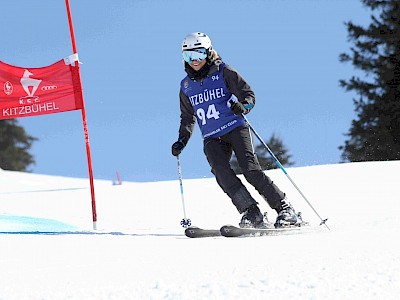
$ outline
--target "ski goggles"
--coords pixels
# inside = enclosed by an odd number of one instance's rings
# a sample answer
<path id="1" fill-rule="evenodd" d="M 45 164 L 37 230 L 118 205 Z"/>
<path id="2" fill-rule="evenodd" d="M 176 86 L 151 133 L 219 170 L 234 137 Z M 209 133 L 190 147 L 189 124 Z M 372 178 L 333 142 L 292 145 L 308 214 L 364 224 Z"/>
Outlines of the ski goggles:
<path id="1" fill-rule="evenodd" d="M 207 52 L 205 48 L 197 48 L 199 49 L 184 50 L 182 53 L 184 61 L 190 63 L 194 61 L 200 61 L 206 58 L 207 56 Z"/>

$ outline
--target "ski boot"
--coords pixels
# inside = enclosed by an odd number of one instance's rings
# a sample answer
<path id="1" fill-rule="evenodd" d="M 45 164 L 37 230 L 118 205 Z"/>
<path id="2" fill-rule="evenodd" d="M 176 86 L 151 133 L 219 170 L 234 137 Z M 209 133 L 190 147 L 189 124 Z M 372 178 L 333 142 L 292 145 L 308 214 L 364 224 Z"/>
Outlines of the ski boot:
<path id="1" fill-rule="evenodd" d="M 266 228 L 266 224 L 264 222 L 264 217 L 257 205 L 258 204 L 253 204 L 249 207 L 248 207 L 246 211 L 245 211 L 239 224 L 239 227 L 244 228 Z"/>
<path id="2" fill-rule="evenodd" d="M 303 222 L 300 214 L 297 214 L 291 204 L 285 198 L 281 200 L 281 208 L 279 212 L 278 210 L 278 215 L 275 224 L 274 223 L 275 228 L 287 227 L 298 226 Z"/>

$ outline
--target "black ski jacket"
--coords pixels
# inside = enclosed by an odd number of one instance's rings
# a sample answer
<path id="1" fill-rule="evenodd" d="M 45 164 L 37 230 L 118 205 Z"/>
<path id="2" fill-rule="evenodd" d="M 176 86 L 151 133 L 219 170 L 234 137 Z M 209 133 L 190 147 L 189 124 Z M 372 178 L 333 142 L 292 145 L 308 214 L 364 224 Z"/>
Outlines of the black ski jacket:
<path id="1" fill-rule="evenodd" d="M 250 105 L 252 108 L 255 104 L 255 94 L 249 85 L 239 73 L 231 66 L 225 65 L 223 73 L 225 83 L 229 91 L 236 96 L 243 105 Z M 180 96 L 180 109 L 181 113 L 180 120 L 179 136 L 178 140 L 186 145 L 190 138 L 193 132 L 196 120 L 196 116 L 193 108 L 188 98 L 180 88 L 179 98 Z M 219 71 L 220 65 L 223 63 L 221 59 L 218 59 L 213 62 L 208 71 L 203 78 Z M 202 78 L 195 78 L 198 80 L 202 80 Z M 189 68 L 186 62 L 186 69 Z M 187 72 L 190 78 L 192 76 Z M 195 80 L 193 77 L 192 80 Z"/>

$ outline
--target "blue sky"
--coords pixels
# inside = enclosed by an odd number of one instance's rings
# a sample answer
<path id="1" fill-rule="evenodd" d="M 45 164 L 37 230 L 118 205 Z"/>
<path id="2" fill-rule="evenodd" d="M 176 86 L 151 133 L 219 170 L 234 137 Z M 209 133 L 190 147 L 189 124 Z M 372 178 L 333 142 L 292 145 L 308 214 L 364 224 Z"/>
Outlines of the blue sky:
<path id="1" fill-rule="evenodd" d="M 356 73 L 352 66 L 340 63 L 338 57 L 341 52 L 347 52 L 351 45 L 347 40 L 347 33 L 344 23 L 350 20 L 357 24 L 368 24 L 370 12 L 357 0 L 234 0 L 202 1 L 154 0 L 82 1 L 70 0 L 78 52 L 82 62 L 81 69 L 90 139 L 94 176 L 99 179 L 115 179 L 118 170 L 123 180 L 136 181 L 173 180 L 177 178 L 177 163 L 170 150 L 172 144 L 177 138 L 179 123 L 179 84 L 184 75 L 181 56 L 181 41 L 189 32 L 202 31 L 209 35 L 215 48 L 226 62 L 236 68 L 256 92 L 257 104 L 247 119 L 266 141 L 274 133 L 283 140 L 297 166 L 338 163 L 340 159 L 339 145 L 343 145 L 351 121 L 355 116 L 352 98 L 357 95 L 345 92 L 339 86 L 338 79 L 346 79 Z M 72 53 L 64 0 L 46 0 L 34 1 L 15 0 L 2 2 L 0 61 L 27 68 L 47 66 Z M 17 119 L 30 135 L 39 139 L 31 149 L 37 163 L 31 168 L 34 173 L 78 177 L 88 177 L 88 172 L 82 124 L 81 111 Z M 203 153 L 201 136 L 198 127 L 181 156 L 183 178 L 211 177 L 210 169 Z"/>

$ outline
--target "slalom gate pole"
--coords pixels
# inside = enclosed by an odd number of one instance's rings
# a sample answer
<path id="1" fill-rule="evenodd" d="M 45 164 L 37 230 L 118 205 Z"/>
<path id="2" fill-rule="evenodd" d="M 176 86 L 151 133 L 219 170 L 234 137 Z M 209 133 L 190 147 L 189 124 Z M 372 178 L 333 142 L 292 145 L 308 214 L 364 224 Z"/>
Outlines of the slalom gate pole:
<path id="1" fill-rule="evenodd" d="M 90 148 L 88 127 L 87 124 L 86 114 L 83 93 L 81 91 L 82 95 L 82 107 L 81 111 L 82 115 L 82 119 L 86 148 L 88 167 L 90 183 L 91 198 L 92 210 L 93 230 L 97 230 L 97 217 L 95 196 L 93 175 L 91 153 Z M 77 50 L 73 26 L 71 10 L 70 9 L 69 0 L 65 0 L 69 26 L 72 46 L 73 54 L 77 54 Z M 79 66 L 79 62 L 76 62 L 79 77 L 79 81 L 80 85 L 82 85 L 80 77 Z M 82 91 L 82 87 L 81 90 Z"/>
<path id="2" fill-rule="evenodd" d="M 178 154 L 177 158 L 178 170 L 178 175 L 180 186 L 181 197 L 183 210 L 184 216 L 180 223 L 182 226 L 183 227 L 187 228 L 188 227 L 191 225 L 191 220 L 186 217 L 186 213 L 184 197 L 183 189 L 182 176 L 180 160 Z"/>
<path id="3" fill-rule="evenodd" d="M 116 171 L 117 180 L 117 184 L 120 185 L 122 185 L 121 177 L 120 176 L 119 171 Z"/>
<path id="4" fill-rule="evenodd" d="M 283 172 L 302 197 L 311 208 L 321 221 L 320 225 L 324 224 L 328 230 L 329 229 L 330 229 L 326 223 L 327 219 L 322 219 L 318 213 L 303 193 L 289 175 L 283 166 L 268 146 L 263 140 L 250 123 L 247 118 L 243 115 L 244 118 L 251 130 L 263 145 L 279 167 Z"/>

